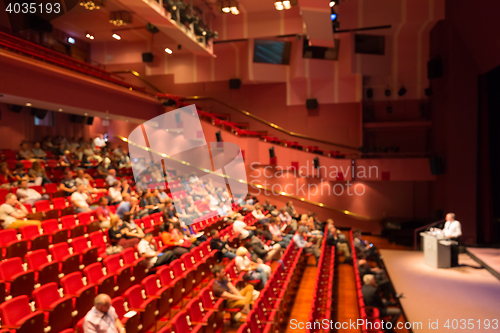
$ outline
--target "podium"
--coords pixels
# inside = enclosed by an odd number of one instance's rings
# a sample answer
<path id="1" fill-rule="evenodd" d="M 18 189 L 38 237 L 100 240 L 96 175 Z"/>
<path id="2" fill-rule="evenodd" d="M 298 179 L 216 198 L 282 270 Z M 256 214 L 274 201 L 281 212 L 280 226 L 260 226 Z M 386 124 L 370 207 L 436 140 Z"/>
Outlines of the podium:
<path id="1" fill-rule="evenodd" d="M 452 241 L 445 240 L 443 239 L 439 239 L 438 236 L 428 232 L 423 232 L 419 234 L 422 236 L 422 242 L 424 254 L 425 262 L 428 265 L 435 268 L 451 268 L 451 249 Z"/>

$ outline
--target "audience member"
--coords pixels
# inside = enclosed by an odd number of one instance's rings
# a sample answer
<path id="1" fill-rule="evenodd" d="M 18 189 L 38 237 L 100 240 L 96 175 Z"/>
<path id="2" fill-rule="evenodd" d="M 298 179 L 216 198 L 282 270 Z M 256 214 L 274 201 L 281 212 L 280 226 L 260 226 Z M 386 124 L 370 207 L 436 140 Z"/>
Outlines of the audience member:
<path id="1" fill-rule="evenodd" d="M 256 229 L 254 234 L 251 238 L 249 243 L 251 244 L 257 256 L 265 262 L 279 259 L 281 255 L 281 250 L 282 248 L 280 244 L 275 244 L 271 247 L 263 243 L 260 238 L 263 232 L 259 229 Z"/>
<path id="2" fill-rule="evenodd" d="M 0 162 L 0 184 L 8 184 L 12 182 L 16 181 L 16 179 L 9 169 L 7 164 L 6 162 L 2 162 L 1 164 Z"/>
<path id="3" fill-rule="evenodd" d="M 34 158 L 41 159 L 45 159 L 47 156 L 46 152 L 41 149 L 40 144 L 39 142 L 36 142 L 33 147 L 32 150 L 32 152 L 34 156 Z"/>
<path id="4" fill-rule="evenodd" d="M 75 212 L 78 213 L 84 212 L 88 212 L 92 211 L 89 204 L 91 203 L 91 201 L 89 195 L 85 192 L 86 188 L 84 184 L 80 184 L 77 188 L 77 190 L 71 194 L 71 202 L 74 207 L 75 205 Z M 109 228 L 109 223 L 108 226 Z"/>
<path id="5" fill-rule="evenodd" d="M 66 196 L 69 196 L 76 191 L 77 191 L 77 187 L 75 179 L 73 179 L 73 175 L 72 171 L 68 170 L 64 173 L 64 178 L 62 179 L 60 184 L 59 186 L 61 191 L 63 191 Z"/>
<path id="6" fill-rule="evenodd" d="M 23 220 L 27 217 L 28 213 L 27 208 L 18 201 L 16 195 L 12 193 L 8 193 L 5 198 L 5 203 L 0 206 L 0 220 L 4 220 L 2 224 L 3 229 L 18 229 L 23 226 L 30 225 L 36 225 L 40 227 L 42 222 L 34 220 Z"/>
<path id="7" fill-rule="evenodd" d="M 137 250 L 142 257 L 146 258 L 146 261 L 148 268 L 156 267 L 167 264 L 167 265 L 177 258 L 172 251 L 168 250 L 164 252 L 157 251 L 156 245 L 153 242 L 153 233 L 146 233 L 144 237 L 140 241 L 137 246 Z"/>
<path id="8" fill-rule="evenodd" d="M 256 263 L 250 260 L 248 254 L 248 250 L 244 247 L 239 247 L 236 251 L 235 266 L 239 272 L 245 272 L 243 279 L 246 280 L 260 280 L 260 289 L 264 288 L 268 278 L 268 276 L 264 268 L 260 266 Z"/>
<path id="9" fill-rule="evenodd" d="M 190 249 L 194 248 L 194 246 L 190 240 L 184 238 L 184 235 L 177 223 L 175 224 L 171 222 L 167 224 L 167 229 L 161 233 L 161 238 L 162 242 L 165 246 L 169 246 L 174 253 L 177 257 L 181 257 L 183 254 L 188 253 Z"/>
<path id="10" fill-rule="evenodd" d="M 96 216 L 99 221 L 101 229 L 102 228 L 109 228 L 110 226 L 111 215 L 112 215 L 108 206 L 108 199 L 105 197 L 101 197 L 100 199 L 99 197 L 98 205 L 95 211 Z"/>
<path id="11" fill-rule="evenodd" d="M 254 210 L 252 212 L 252 216 L 258 220 L 258 223 L 264 224 L 265 223 L 269 223 L 271 215 L 271 214 L 264 215 L 261 208 L 262 208 L 261 205 L 258 204 L 254 206 Z"/>
<path id="12" fill-rule="evenodd" d="M 354 248 L 355 246 L 356 253 L 369 259 L 373 259 L 376 263 L 378 267 L 381 267 L 381 259 L 377 251 L 377 248 L 368 242 L 361 239 L 361 232 L 359 229 L 355 231 L 353 235 L 354 239 Z"/>
<path id="13" fill-rule="evenodd" d="M 119 182 L 114 182 L 108 190 L 108 195 L 110 199 L 111 205 L 118 205 L 123 199 L 122 195 L 121 186 Z"/>
<path id="14" fill-rule="evenodd" d="M 106 178 L 106 181 L 109 186 L 113 186 L 113 184 L 118 183 L 119 183 L 117 178 L 116 177 L 116 170 L 114 169 L 110 169 L 109 171 L 108 169 L 108 174 Z"/>
<path id="15" fill-rule="evenodd" d="M 254 234 L 254 230 L 256 230 L 256 226 L 249 226 L 243 221 L 244 219 L 242 215 L 238 215 L 233 223 L 233 228 L 234 232 L 238 234 L 239 239 L 244 240 L 244 239 L 248 239 Z"/>
<path id="16" fill-rule="evenodd" d="M 114 308 L 111 304 L 111 297 L 105 294 L 98 294 L 94 300 L 94 307 L 88 312 L 84 318 L 83 327 L 83 333 L 126 333 L 125 329 Z"/>
<path id="17" fill-rule="evenodd" d="M 32 181 L 36 181 L 34 182 L 43 185 L 51 183 L 50 179 L 49 179 L 44 167 L 42 167 L 41 163 L 38 161 L 34 161 L 31 167 L 28 172 L 28 175 Z M 41 178 L 41 182 L 36 180 Z"/>
<path id="18" fill-rule="evenodd" d="M 32 207 L 36 201 L 44 200 L 48 200 L 49 196 L 46 194 L 41 194 L 37 191 L 33 189 L 28 187 L 28 183 L 26 180 L 22 180 L 19 185 L 19 187 L 16 192 L 16 194 L 20 202 L 30 204 Z"/>
<path id="19" fill-rule="evenodd" d="M 18 152 L 20 159 L 29 160 L 31 160 L 35 158 L 35 157 L 34 153 L 30 150 L 29 151 L 28 146 L 26 142 L 24 142 L 20 144 L 20 149 Z"/>
<path id="20" fill-rule="evenodd" d="M 299 227 L 296 234 L 292 238 L 296 246 L 304 249 L 303 251 L 307 254 L 311 253 L 312 254 L 313 254 L 316 260 L 316 265 L 318 265 L 319 259 L 321 253 L 320 249 L 321 243 L 321 238 L 317 240 L 315 244 L 306 240 L 307 234 L 308 229 L 304 226 L 300 226 L 302 227 Z"/>
<path id="21" fill-rule="evenodd" d="M 116 245 L 120 246 L 125 249 L 128 248 L 132 248 L 140 242 L 139 234 L 131 232 L 126 225 L 117 215 L 113 215 L 110 220 L 110 227 L 108 231 L 109 237 L 112 245 Z"/>
<path id="22" fill-rule="evenodd" d="M 212 228 L 211 233 L 211 237 L 210 246 L 212 250 L 217 250 L 217 258 L 220 262 L 223 258 L 234 259 L 236 256 L 235 252 L 236 250 L 230 247 L 228 244 L 229 235 L 225 235 L 222 239 L 219 236 L 219 231 Z"/>
<path id="23" fill-rule="evenodd" d="M 401 310 L 397 308 L 389 308 L 380 296 L 376 281 L 373 275 L 368 274 L 363 277 L 364 284 L 362 287 L 362 293 L 364 302 L 367 307 L 373 307 L 378 309 L 380 314 L 381 318 L 385 317 L 390 316 L 391 318 L 392 327 L 396 327 L 396 324 L 401 314 Z"/>

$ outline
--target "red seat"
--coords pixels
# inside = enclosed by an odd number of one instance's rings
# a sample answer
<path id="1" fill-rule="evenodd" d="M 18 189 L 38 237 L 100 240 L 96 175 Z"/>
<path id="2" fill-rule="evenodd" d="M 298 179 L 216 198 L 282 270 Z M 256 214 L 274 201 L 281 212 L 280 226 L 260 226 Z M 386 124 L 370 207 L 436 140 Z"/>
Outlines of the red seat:
<path id="1" fill-rule="evenodd" d="M 169 266 L 163 266 L 158 270 L 156 274 L 160 282 L 160 286 L 169 286 L 171 290 L 171 299 L 172 297 L 171 307 L 175 307 L 182 304 L 182 300 L 184 296 L 185 291 L 184 286 L 184 279 L 180 277 L 175 276 L 172 270 Z"/>
<path id="2" fill-rule="evenodd" d="M 141 218 L 141 221 L 143 225 L 144 231 L 146 233 L 150 232 L 154 234 L 156 237 L 159 233 L 159 226 L 157 230 L 155 230 L 155 226 L 153 222 L 153 219 L 149 216 L 145 216 Z"/>
<path id="3" fill-rule="evenodd" d="M 173 328 L 175 332 L 189 333 L 190 332 L 194 333 L 201 332 L 202 330 L 202 325 L 200 324 L 191 326 L 190 324 L 189 317 L 186 312 L 187 311 L 181 311 L 175 315 L 172 319 L 171 323 Z"/>
<path id="4" fill-rule="evenodd" d="M 69 247 L 68 243 L 59 243 L 50 248 L 53 259 L 62 262 L 62 273 L 69 274 L 73 272 L 78 271 L 83 269 L 83 265 L 81 265 L 80 256 L 79 254 L 72 254 Z"/>
<path id="5" fill-rule="evenodd" d="M 140 313 L 141 322 L 143 326 L 143 332 L 148 332 L 154 325 L 155 327 L 154 331 L 156 331 L 156 323 L 158 312 L 155 298 L 143 298 L 142 293 L 142 289 L 140 285 L 135 285 L 127 290 L 124 294 L 124 297 L 127 301 L 129 310 L 132 310 Z"/>
<path id="6" fill-rule="evenodd" d="M 140 317 L 138 313 L 131 315 L 133 313 L 125 311 L 125 306 L 123 297 L 119 296 L 121 297 L 116 297 L 112 299 L 111 304 L 115 310 L 119 319 L 122 323 L 125 329 L 125 332 L 130 333 L 139 333 L 141 327 L 140 321 Z"/>
<path id="7" fill-rule="evenodd" d="M 44 194 L 44 191 L 42 186 L 40 185 L 33 185 L 31 186 L 30 187 L 30 188 L 36 191 L 41 194 Z M 13 193 L 15 193 L 14 191 Z"/>
<path id="8" fill-rule="evenodd" d="M 35 272 L 31 270 L 24 271 L 22 260 L 16 257 L 16 258 L 7 259 L 1 262 L 0 263 L 0 280 L 5 281 L 6 283 L 6 289 L 9 290 L 9 294 L 13 297 L 24 295 L 31 297 L 31 294 L 35 287 Z"/>
<path id="9" fill-rule="evenodd" d="M 57 191 L 58 193 L 58 187 L 56 183 L 49 183 L 44 185 L 45 193 L 49 195 L 51 198 Z M 49 167 L 50 165 L 50 159 L 49 162 Z"/>
<path id="10" fill-rule="evenodd" d="M 85 236 L 81 236 L 72 239 L 72 243 L 73 252 L 81 254 L 81 263 L 85 266 L 89 265 L 98 261 L 98 247 L 90 246 L 88 240 Z"/>
<path id="11" fill-rule="evenodd" d="M 184 297 L 187 297 L 192 291 L 196 281 L 195 279 L 195 275 L 194 271 L 190 270 L 187 270 L 184 264 L 180 259 L 176 259 L 170 263 L 170 266 L 173 272 L 175 277 L 180 277 L 184 279 Z"/>
<path id="12" fill-rule="evenodd" d="M 49 219 L 51 220 L 46 220 L 42 222 L 42 228 L 45 234 L 47 234 L 51 235 L 51 243 L 54 244 L 60 243 L 69 241 L 68 240 L 68 231 L 60 228 L 59 223 L 56 219 Z"/>
<path id="13" fill-rule="evenodd" d="M 34 251 L 30 252 L 26 257 L 29 268 L 37 273 L 37 280 L 39 284 L 43 285 L 52 282 L 58 283 L 60 278 L 65 275 L 60 274 L 60 262 L 56 261 L 50 262 L 48 258 L 48 252 L 44 249 Z"/>
<path id="14" fill-rule="evenodd" d="M 40 310 L 48 313 L 48 324 L 51 328 L 51 332 L 59 332 L 65 329 L 71 328 L 73 324 L 73 317 L 77 315 L 73 310 L 73 299 L 69 296 L 60 297 L 57 283 L 52 282 L 38 288 L 33 291 L 33 298 L 35 302 L 37 310 Z"/>
<path id="15" fill-rule="evenodd" d="M 116 275 L 116 285 L 119 287 L 118 294 L 121 294 L 130 287 L 135 280 L 135 278 L 132 274 L 132 266 L 122 266 L 121 262 L 121 258 L 120 254 L 115 254 L 106 257 L 103 261 L 104 264 L 108 273 Z"/>
<path id="16" fill-rule="evenodd" d="M 159 312 L 159 317 L 164 317 L 170 313 L 170 306 L 173 301 L 171 294 L 171 287 L 168 285 L 162 286 L 156 275 L 151 275 L 140 282 L 145 291 L 147 297 L 153 297 L 157 299 L 157 308 Z"/>
<path id="17" fill-rule="evenodd" d="M 64 197 L 60 197 L 58 198 L 53 198 L 52 200 L 53 208 L 55 209 L 62 210 L 66 208 L 67 207 L 66 203 L 66 199 Z"/>
<path id="18" fill-rule="evenodd" d="M 192 253 L 190 252 L 182 255 L 180 259 L 182 260 L 186 268 L 186 269 L 194 271 L 195 280 L 194 287 L 198 286 L 202 283 L 205 278 L 212 278 L 211 273 L 206 262 L 196 262 L 194 257 Z"/>
<path id="19" fill-rule="evenodd" d="M 215 298 L 211 289 L 211 287 L 204 287 L 200 292 L 198 297 L 199 297 L 205 310 L 213 310 L 221 314 L 223 314 L 222 310 L 223 312 L 224 299 L 221 298 L 217 299 Z"/>
<path id="20" fill-rule="evenodd" d="M 86 267 L 83 270 L 88 282 L 94 284 L 98 285 L 98 294 L 107 294 L 112 298 L 119 289 L 119 287 L 115 285 L 115 275 L 111 274 L 105 274 L 101 263 L 97 262 Z"/>
<path id="21" fill-rule="evenodd" d="M 223 317 L 219 315 L 213 310 L 205 310 L 202 305 L 201 299 L 195 296 L 186 306 L 186 310 L 190 317 L 191 325 L 201 324 L 205 328 L 204 333 L 221 333 L 224 328 L 224 324 Z"/>
<path id="22" fill-rule="evenodd" d="M 3 258 L 8 258 L 19 257 L 24 258 L 28 251 L 28 245 L 27 240 L 19 240 L 18 238 L 17 229 L 6 229 L 4 230 L 0 230 L 0 245 L 2 249 L 2 254 L 1 252 Z"/>
<path id="23" fill-rule="evenodd" d="M 107 241 L 102 231 L 96 231 L 94 232 L 89 234 L 89 238 L 91 242 L 92 246 L 97 247 L 98 249 L 98 255 L 101 257 L 105 256 L 105 252 L 107 247 Z"/>
<path id="24" fill-rule="evenodd" d="M 88 311 L 93 307 L 94 303 L 94 298 L 97 296 L 95 284 L 89 284 L 85 286 L 82 279 L 82 272 L 75 272 L 70 274 L 63 277 L 60 281 L 65 295 L 75 297 L 74 309 L 78 311 L 75 321 L 77 321 L 85 316 Z"/>
<path id="25" fill-rule="evenodd" d="M 75 217 L 72 215 L 61 216 L 61 223 L 64 229 L 70 230 L 70 237 L 73 238 L 77 237 L 82 236 L 86 233 L 86 228 L 85 224 L 81 223 L 77 224 Z"/>
<path id="26" fill-rule="evenodd" d="M 16 329 L 16 332 L 23 333 L 44 333 L 44 315 L 42 311 L 31 312 L 28 296 L 23 296 L 16 297 L 0 305 L 0 315 L 2 319 L 2 328 Z"/>
<path id="27" fill-rule="evenodd" d="M 8 193 L 10 193 L 10 189 L 0 188 L 0 203 L 4 203 L 5 202 L 5 198 Z"/>
<path id="28" fill-rule="evenodd" d="M 99 188 L 103 188 L 107 187 L 107 185 L 104 179 L 100 178 L 96 178 L 95 181 L 96 187 Z"/>
<path id="29" fill-rule="evenodd" d="M 39 200 L 41 201 L 36 201 L 34 204 L 37 212 L 44 212 L 45 214 L 45 218 L 47 219 L 51 219 L 58 218 L 59 216 L 59 210 L 55 209 L 52 209 L 49 201 L 47 200 Z"/>
<path id="30" fill-rule="evenodd" d="M 129 265 L 133 267 L 132 272 L 137 282 L 138 281 L 142 281 L 146 276 L 149 270 L 147 267 L 147 264 L 145 258 L 139 257 L 136 251 L 132 248 L 127 248 L 120 253 L 121 257 L 123 261 L 124 265 Z"/>
<path id="31" fill-rule="evenodd" d="M 101 230 L 98 220 L 92 220 L 92 213 L 90 212 L 83 212 L 77 214 L 78 224 L 81 225 L 85 225 L 86 227 L 87 233 L 91 234 L 90 233 Z"/>
<path id="32" fill-rule="evenodd" d="M 41 249 L 48 249 L 50 242 L 50 238 L 49 234 L 41 234 L 38 226 L 34 225 L 26 225 L 19 229 L 23 238 L 30 241 L 30 251 Z"/>

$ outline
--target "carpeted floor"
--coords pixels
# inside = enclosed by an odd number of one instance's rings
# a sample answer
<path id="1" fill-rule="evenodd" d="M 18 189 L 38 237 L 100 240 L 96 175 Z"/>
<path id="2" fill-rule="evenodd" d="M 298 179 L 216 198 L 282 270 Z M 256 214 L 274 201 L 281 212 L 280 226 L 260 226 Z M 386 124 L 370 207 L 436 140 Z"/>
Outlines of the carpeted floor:
<path id="1" fill-rule="evenodd" d="M 482 268 L 466 254 L 461 254 L 459 260 L 461 267 L 446 269 L 437 269 L 427 266 L 424 262 L 423 252 L 419 252 L 395 250 L 381 250 L 386 268 L 395 288 L 398 293 L 404 293 L 404 298 L 400 300 L 403 309 L 409 322 L 420 322 L 422 326 L 413 328 L 413 333 L 436 332 L 498 332 L 500 328 L 500 281 Z M 438 321 L 438 326 L 436 330 L 429 328 L 429 323 Z M 468 329 L 459 329 L 464 322 L 460 320 L 465 320 Z M 487 319 L 492 326 L 486 329 Z M 450 328 L 444 327 L 448 319 Z M 496 319 L 496 330 L 494 324 Z"/>

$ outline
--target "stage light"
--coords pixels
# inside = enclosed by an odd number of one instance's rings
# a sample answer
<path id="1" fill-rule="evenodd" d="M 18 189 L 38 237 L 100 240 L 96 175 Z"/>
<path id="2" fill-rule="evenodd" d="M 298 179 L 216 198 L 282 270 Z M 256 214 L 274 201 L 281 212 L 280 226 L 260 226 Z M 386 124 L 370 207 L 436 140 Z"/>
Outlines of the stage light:
<path id="1" fill-rule="evenodd" d="M 27 104 L 26 102 L 26 106 L 30 107 L 31 105 L 32 107 L 32 104 L 28 102 Z"/>
<path id="2" fill-rule="evenodd" d="M 282 2 L 283 4 L 284 9 L 290 9 L 291 7 L 291 2 L 288 0 L 286 0 Z"/>
<path id="3" fill-rule="evenodd" d="M 59 108 L 58 111 L 61 112 L 64 110 L 61 108 Z"/>
<path id="4" fill-rule="evenodd" d="M 121 36 L 115 33 L 111 36 L 115 39 L 120 40 L 121 40 Z"/>
<path id="5" fill-rule="evenodd" d="M 231 12 L 230 11 L 230 7 L 223 7 L 222 10 L 222 12 L 227 13 Z"/>
<path id="6" fill-rule="evenodd" d="M 87 33 L 86 36 L 86 38 L 93 40 L 94 38 L 94 36 L 89 33 Z"/>
<path id="7" fill-rule="evenodd" d="M 172 54 L 174 52 L 169 48 L 165 48 L 165 52 L 169 54 Z"/>
<path id="8" fill-rule="evenodd" d="M 337 17 L 337 14 L 336 13 L 332 13 L 331 16 L 331 21 L 335 21 Z"/>
<path id="9" fill-rule="evenodd" d="M 336 1 L 330 1 L 329 5 L 330 7 L 334 7 L 336 5 Z"/>
<path id="10" fill-rule="evenodd" d="M 234 6 L 230 8 L 232 14 L 234 15 L 238 15 L 239 13 L 239 11 L 237 7 Z"/>
<path id="11" fill-rule="evenodd" d="M 75 39 L 71 37 L 67 37 L 69 38 L 67 39 L 68 43 L 73 44 L 75 44 Z"/>
<path id="12" fill-rule="evenodd" d="M 407 91 L 407 90 L 404 86 L 403 84 L 398 92 L 398 95 L 401 97 L 405 95 Z"/>
<path id="13" fill-rule="evenodd" d="M 278 10 L 282 10 L 284 9 L 284 5 L 283 5 L 282 1 L 276 1 L 274 4 L 276 9 Z"/>

